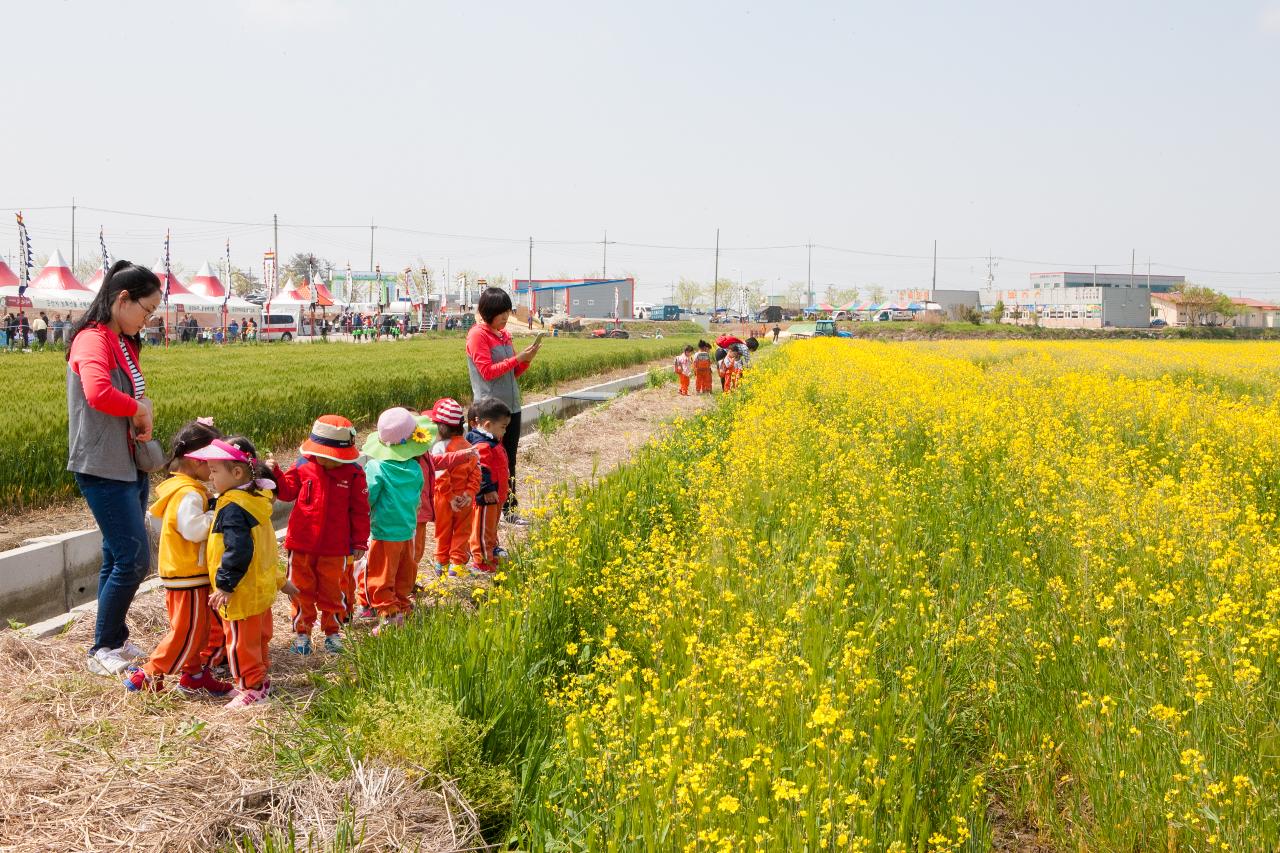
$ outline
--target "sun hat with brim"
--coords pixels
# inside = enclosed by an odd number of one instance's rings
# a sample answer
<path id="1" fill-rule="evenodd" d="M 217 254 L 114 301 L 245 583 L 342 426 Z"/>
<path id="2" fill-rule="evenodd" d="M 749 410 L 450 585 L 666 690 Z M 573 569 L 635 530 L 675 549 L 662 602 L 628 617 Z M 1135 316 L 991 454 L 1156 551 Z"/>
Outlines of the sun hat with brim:
<path id="1" fill-rule="evenodd" d="M 379 418 L 377 431 L 369 435 L 361 451 L 371 459 L 385 461 L 405 461 L 419 457 L 430 451 L 431 444 L 435 439 L 434 426 L 428 418 L 416 416 L 405 408 L 385 410 Z"/>
<path id="2" fill-rule="evenodd" d="M 227 461 L 245 463 L 250 463 L 254 461 L 241 449 L 221 439 L 215 439 L 206 447 L 185 454 L 185 458 L 206 461 Z"/>
<path id="3" fill-rule="evenodd" d="M 351 421 L 343 417 L 334 415 L 325 415 L 317 419 L 313 424 L 309 438 L 303 442 L 299 449 L 300 454 L 308 456 L 318 457 L 344 463 L 355 462 L 361 454 L 355 443 L 356 431 Z"/>

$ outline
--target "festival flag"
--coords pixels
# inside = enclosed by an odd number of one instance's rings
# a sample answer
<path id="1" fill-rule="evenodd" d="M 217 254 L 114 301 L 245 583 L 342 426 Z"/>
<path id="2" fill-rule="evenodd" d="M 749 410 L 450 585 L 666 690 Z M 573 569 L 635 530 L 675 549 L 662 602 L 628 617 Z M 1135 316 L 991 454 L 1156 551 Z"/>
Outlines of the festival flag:
<path id="1" fill-rule="evenodd" d="M 614 320 L 620 320 L 620 295 L 619 288 L 615 286 L 614 291 L 615 298 L 614 311 Z"/>
<path id="2" fill-rule="evenodd" d="M 105 243 L 104 228 L 100 225 L 100 245 L 102 257 L 102 269 L 104 276 L 108 272 L 110 265 L 109 254 Z"/>
<path id="3" fill-rule="evenodd" d="M 164 246 L 164 261 L 165 283 L 163 298 L 165 305 L 168 306 L 170 295 L 171 267 L 170 246 L 170 233 L 167 228 Z"/>
<path id="4" fill-rule="evenodd" d="M 228 237 L 225 244 L 226 258 L 226 280 L 224 283 L 224 293 L 223 308 L 225 313 L 231 291 L 232 273 L 230 250 L 230 242 Z"/>
<path id="5" fill-rule="evenodd" d="M 19 236 L 19 253 L 20 281 L 18 293 L 20 300 L 30 283 L 31 271 L 33 267 L 33 257 L 30 239 L 21 211 L 16 213 Z M 21 315 L 21 302 L 19 310 Z"/>

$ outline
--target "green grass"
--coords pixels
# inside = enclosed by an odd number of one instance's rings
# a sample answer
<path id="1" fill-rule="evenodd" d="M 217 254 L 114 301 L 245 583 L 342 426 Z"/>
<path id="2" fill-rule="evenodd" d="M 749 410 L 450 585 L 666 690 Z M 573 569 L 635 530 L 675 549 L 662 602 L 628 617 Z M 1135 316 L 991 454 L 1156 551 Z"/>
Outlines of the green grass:
<path id="1" fill-rule="evenodd" d="M 324 413 L 340 413 L 358 424 L 373 422 L 381 410 L 397 404 L 424 410 L 442 395 L 469 401 L 470 389 L 462 336 L 417 337 L 412 340 L 365 344 L 281 344 L 220 347 L 194 345 L 144 349 L 141 363 L 156 410 L 156 434 L 165 442 L 178 426 L 198 416 L 213 416 L 221 430 L 249 435 L 259 446 L 276 447 L 304 438 L 314 418 Z M 0 359 L 6 399 L 0 424 L 0 504 L 9 507 L 38 506 L 73 494 L 75 485 L 65 470 L 67 447 L 64 355 L 58 351 L 7 355 Z M 595 340 L 546 339 L 540 354 L 519 382 L 526 391 L 675 354 L 690 338 L 673 337 L 665 339 Z"/>

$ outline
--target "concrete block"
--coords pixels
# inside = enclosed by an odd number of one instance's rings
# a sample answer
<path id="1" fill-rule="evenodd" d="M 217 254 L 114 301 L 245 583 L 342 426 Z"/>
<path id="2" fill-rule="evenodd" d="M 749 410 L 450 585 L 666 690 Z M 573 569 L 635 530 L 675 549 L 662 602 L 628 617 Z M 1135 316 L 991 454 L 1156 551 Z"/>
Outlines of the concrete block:
<path id="1" fill-rule="evenodd" d="M 0 620 L 11 620 L 28 623 L 45 619 L 65 611 L 66 605 L 63 571 L 64 551 L 62 541 L 38 542 L 0 553 Z"/>
<path id="2" fill-rule="evenodd" d="M 102 563 L 102 541 L 100 533 L 97 529 L 66 534 L 63 539 L 64 555 L 64 570 L 65 604 L 67 610 L 88 601 L 96 598 L 99 575 Z"/>

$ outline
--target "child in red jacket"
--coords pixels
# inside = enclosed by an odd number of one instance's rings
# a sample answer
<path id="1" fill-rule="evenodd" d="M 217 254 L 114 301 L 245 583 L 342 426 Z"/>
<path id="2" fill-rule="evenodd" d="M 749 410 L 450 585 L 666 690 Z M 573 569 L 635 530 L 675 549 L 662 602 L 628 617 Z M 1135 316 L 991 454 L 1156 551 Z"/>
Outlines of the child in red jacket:
<path id="1" fill-rule="evenodd" d="M 509 493 L 509 471 L 506 452 L 502 441 L 511 420 L 511 411 L 504 402 L 491 397 L 484 397 L 472 405 L 472 412 L 476 425 L 465 437 L 478 450 L 481 473 L 481 484 L 476 497 L 476 504 L 471 539 L 471 561 L 468 568 L 473 573 L 496 571 L 498 561 L 506 554 L 499 546 L 497 532 L 502 507 Z"/>
<path id="2" fill-rule="evenodd" d="M 438 577 L 447 569 L 450 578 L 458 576 L 469 561 L 475 499 L 481 484 L 480 465 L 475 461 L 477 452 L 465 438 L 463 410 L 458 402 L 450 398 L 439 399 L 429 415 L 438 432 L 438 439 L 432 447 L 431 456 L 436 460 L 443 460 L 463 450 L 470 455 L 465 464 L 457 465 L 436 481 L 434 501 L 435 571 Z"/>
<path id="3" fill-rule="evenodd" d="M 311 634 L 319 610 L 325 649 L 333 654 L 342 651 L 341 624 L 350 610 L 344 579 L 349 556 L 367 550 L 370 532 L 370 515 L 365 472 L 355 463 L 360 453 L 355 445 L 356 429 L 347 418 L 327 414 L 314 421 L 310 436 L 301 446 L 298 462 L 286 472 L 274 467 L 280 501 L 295 501 L 284 542 L 288 555 L 288 577 L 299 592 L 289 600 L 295 636 L 290 650 L 303 655 L 312 653 Z"/>

